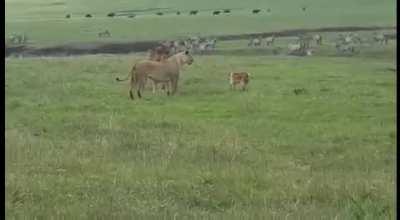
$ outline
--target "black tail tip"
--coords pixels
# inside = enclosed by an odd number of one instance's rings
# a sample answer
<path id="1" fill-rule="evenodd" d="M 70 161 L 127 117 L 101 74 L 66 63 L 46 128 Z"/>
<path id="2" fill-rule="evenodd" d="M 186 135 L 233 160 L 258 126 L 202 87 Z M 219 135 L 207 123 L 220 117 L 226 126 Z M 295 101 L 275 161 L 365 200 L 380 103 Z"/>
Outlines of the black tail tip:
<path id="1" fill-rule="evenodd" d="M 116 81 L 120 81 L 120 80 L 117 76 L 115 79 Z"/>

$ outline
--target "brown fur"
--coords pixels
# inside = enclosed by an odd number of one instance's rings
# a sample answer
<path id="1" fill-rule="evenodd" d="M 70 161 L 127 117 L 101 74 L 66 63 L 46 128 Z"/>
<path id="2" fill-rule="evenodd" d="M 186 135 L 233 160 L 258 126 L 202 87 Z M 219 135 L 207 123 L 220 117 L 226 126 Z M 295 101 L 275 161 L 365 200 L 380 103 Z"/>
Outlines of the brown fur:
<path id="1" fill-rule="evenodd" d="M 149 60 L 156 61 L 160 62 L 167 59 L 170 56 L 171 52 L 171 50 L 165 45 L 163 44 L 150 50 L 149 56 Z M 154 95 L 156 93 L 156 89 L 158 86 L 158 84 L 162 84 L 162 90 L 165 90 L 166 88 L 166 87 L 165 83 L 159 83 L 153 82 L 152 85 L 152 90 Z"/>
<path id="2" fill-rule="evenodd" d="M 246 72 L 232 72 L 228 75 L 230 76 L 230 81 L 231 89 L 235 89 L 238 84 L 240 85 L 242 90 L 246 90 L 248 85 L 249 81 L 250 74 Z"/>
<path id="3" fill-rule="evenodd" d="M 136 87 L 136 91 L 139 98 L 141 98 L 141 94 L 148 79 L 152 80 L 156 84 L 161 82 L 164 83 L 168 83 L 167 90 L 168 96 L 172 91 L 172 94 L 176 94 L 179 77 L 180 70 L 184 64 L 192 64 L 193 60 L 192 56 L 186 51 L 175 54 L 167 59 L 160 62 L 148 60 L 144 60 L 140 61 L 134 65 L 131 71 L 126 79 L 122 80 L 118 78 L 115 80 L 122 81 L 126 80 L 130 77 L 131 80 L 130 85 L 130 89 L 129 93 L 132 100 L 134 97 L 132 90 Z"/>

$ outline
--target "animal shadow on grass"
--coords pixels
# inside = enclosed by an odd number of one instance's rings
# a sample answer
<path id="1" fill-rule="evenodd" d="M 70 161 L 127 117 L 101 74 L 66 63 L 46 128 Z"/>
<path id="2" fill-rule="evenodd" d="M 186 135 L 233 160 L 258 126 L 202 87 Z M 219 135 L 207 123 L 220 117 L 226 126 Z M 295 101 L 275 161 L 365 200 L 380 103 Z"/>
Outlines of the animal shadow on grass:
<path id="1" fill-rule="evenodd" d="M 388 72 L 397 72 L 396 68 L 385 68 L 384 70 Z"/>
<path id="2" fill-rule="evenodd" d="M 327 88 L 321 88 L 320 91 L 323 92 L 327 92 L 331 91 L 331 89 Z"/>
<path id="3" fill-rule="evenodd" d="M 299 95 L 308 93 L 306 89 L 304 88 L 295 88 L 293 91 L 295 95 Z"/>

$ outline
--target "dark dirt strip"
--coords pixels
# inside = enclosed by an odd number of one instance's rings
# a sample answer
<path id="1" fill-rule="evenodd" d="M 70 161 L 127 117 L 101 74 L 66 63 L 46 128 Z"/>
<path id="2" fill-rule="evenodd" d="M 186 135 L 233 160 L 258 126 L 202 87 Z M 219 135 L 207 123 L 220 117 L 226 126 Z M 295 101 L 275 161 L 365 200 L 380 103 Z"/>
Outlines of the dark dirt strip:
<path id="1" fill-rule="evenodd" d="M 140 41 L 142 42 L 120 43 L 92 43 L 70 44 L 51 47 L 37 48 L 26 46 L 5 46 L 5 56 L 59 56 L 94 54 L 104 53 L 109 54 L 125 54 L 135 52 L 144 52 L 159 45 L 159 41 Z M 229 35 L 222 35 L 210 36 L 222 41 L 227 40 L 233 40 L 246 39 L 257 36 L 266 37 L 274 35 L 277 37 L 295 36 L 301 34 L 316 32 L 348 32 L 382 30 L 396 30 L 396 27 L 376 27 L 378 26 L 362 27 L 350 26 L 348 27 L 329 27 L 313 29 L 298 29 L 286 30 L 275 32 L 253 33 L 249 34 Z M 390 37 L 392 38 L 396 38 L 396 34 Z"/>

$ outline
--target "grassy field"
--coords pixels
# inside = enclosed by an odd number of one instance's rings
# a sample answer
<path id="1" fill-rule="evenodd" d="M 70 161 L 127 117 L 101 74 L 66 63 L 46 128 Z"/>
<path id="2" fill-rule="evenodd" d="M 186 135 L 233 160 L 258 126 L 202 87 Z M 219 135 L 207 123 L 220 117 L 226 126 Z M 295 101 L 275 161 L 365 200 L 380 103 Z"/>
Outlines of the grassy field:
<path id="1" fill-rule="evenodd" d="M 122 0 L 114 1 L 98 0 L 94 2 L 88 0 L 84 1 L 72 0 L 67 1 L 31 0 L 6 0 L 6 18 L 5 23 L 7 36 L 12 33 L 26 33 L 29 38 L 29 44 L 39 46 L 62 44 L 74 42 L 111 41 L 116 42 L 171 39 L 193 35 L 218 35 L 276 31 L 296 28 L 315 28 L 331 26 L 395 26 L 395 0 L 389 0 L 354 0 L 350 1 L 344 0 L 331 1 L 326 0 L 288 1 L 275 0 L 265 1 L 254 0 L 248 1 L 217 1 L 213 0 L 197 1 L 185 1 L 181 0 L 165 1 L 148 1 L 140 0 L 130 1 Z M 120 17 L 110 18 L 106 16 L 110 11 L 145 10 L 144 12 L 138 12 L 136 18 Z M 232 12 L 228 15 L 211 16 L 212 9 L 232 8 Z M 98 38 L 97 34 L 107 29 L 111 32 L 112 37 L 108 39 Z M 188 11 L 193 9 L 201 10 L 197 16 L 188 16 Z M 250 12 L 254 8 L 260 8 L 264 10 L 259 15 L 254 15 Z M 163 17 L 154 14 L 159 11 L 167 12 Z M 83 18 L 86 13 L 92 14 L 94 18 Z M 304 5 L 308 7 L 307 11 L 303 12 L 300 7 Z M 179 15 L 174 14 L 176 10 L 181 10 L 183 14 Z M 65 19 L 65 14 L 71 14 L 72 19 Z M 270 13 L 265 12 L 267 8 L 271 9 Z M 151 9 L 153 8 L 168 8 L 166 9 Z"/>
<path id="2" fill-rule="evenodd" d="M 386 47 L 375 49 L 373 58 L 366 51 L 354 57 L 337 57 L 331 56 L 299 57 L 250 55 L 196 56 L 194 64 L 183 71 L 178 95 L 173 97 L 147 92 L 143 100 L 129 101 L 127 84 L 115 82 L 115 76 L 125 76 L 133 63 L 145 55 L 108 56 L 104 55 L 64 58 L 6 59 L 6 219 L 27 217 L 80 219 L 143 218 L 190 219 L 203 218 L 220 219 L 243 218 L 298 219 L 394 219 L 395 149 L 396 124 L 395 109 L 395 73 L 385 70 L 395 64 L 395 45 L 391 44 Z M 238 69 L 252 72 L 252 77 L 249 92 L 229 91 L 227 72 Z M 307 93 L 296 95 L 292 92 L 297 88 L 305 88 Z"/>
<path id="3" fill-rule="evenodd" d="M 396 72 L 391 71 L 396 62 L 396 42 L 391 40 L 387 46 L 371 42 L 373 32 L 358 32 L 364 41 L 359 54 L 352 56 L 338 56 L 332 44 L 338 33 L 323 33 L 324 45 L 315 48 L 313 57 L 285 56 L 287 45 L 293 38 L 277 38 L 275 47 L 284 48 L 280 55 L 273 56 L 271 48 L 248 49 L 247 40 L 219 41 L 214 55 L 194 55 L 195 63 L 185 67 L 180 78 L 178 94 L 171 97 L 146 91 L 142 100 L 129 101 L 127 83 L 116 82 L 114 77 L 124 77 L 137 60 L 145 58 L 146 54 L 106 55 L 36 58 L 6 58 L 5 89 L 6 219 L 266 219 L 395 219 L 396 101 Z M 129 1 L 83 0 L 6 0 L 6 36 L 13 32 L 28 34 L 30 45 L 40 46 L 65 44 L 73 42 L 159 40 L 191 35 L 221 35 L 336 26 L 395 26 L 395 0 L 309 0 L 295 1 L 269 0 L 231 1 L 141 0 Z M 228 81 L 228 72 L 233 71 L 249 71 L 252 75 L 248 92 L 230 91 Z M 107 18 L 107 12 L 142 9 L 134 19 L 123 17 Z M 211 16 L 212 9 L 233 8 L 231 15 Z M 109 39 L 97 39 L 97 32 L 109 29 L 113 37 Z M 271 13 L 250 14 L 253 8 L 272 9 Z M 201 10 L 197 16 L 186 15 L 191 9 Z M 86 12 L 94 15 L 91 19 L 82 18 Z M 176 9 L 186 13 L 179 16 L 173 14 Z M 305 93 L 295 94 L 294 89 L 304 89 Z M 166 12 L 162 17 L 153 14 L 158 11 Z M 305 13 L 300 10 L 300 6 L 309 6 Z M 67 13 L 72 15 L 71 19 L 64 18 Z"/>

